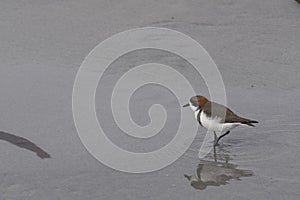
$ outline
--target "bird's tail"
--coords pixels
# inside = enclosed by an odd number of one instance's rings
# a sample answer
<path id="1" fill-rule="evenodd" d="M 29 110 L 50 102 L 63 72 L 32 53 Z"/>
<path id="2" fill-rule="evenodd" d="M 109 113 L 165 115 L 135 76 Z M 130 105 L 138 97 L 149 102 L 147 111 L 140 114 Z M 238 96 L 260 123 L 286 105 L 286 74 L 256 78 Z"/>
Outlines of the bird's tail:
<path id="1" fill-rule="evenodd" d="M 252 124 L 254 123 L 258 123 L 258 121 L 247 119 L 244 120 L 240 123 L 250 126 L 254 127 L 256 126 Z"/>

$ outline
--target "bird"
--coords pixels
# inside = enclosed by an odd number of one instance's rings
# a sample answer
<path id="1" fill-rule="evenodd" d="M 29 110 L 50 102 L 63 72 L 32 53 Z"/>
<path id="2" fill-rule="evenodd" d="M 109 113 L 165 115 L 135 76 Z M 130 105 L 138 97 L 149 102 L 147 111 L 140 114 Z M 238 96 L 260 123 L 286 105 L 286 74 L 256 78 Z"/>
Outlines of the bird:
<path id="1" fill-rule="evenodd" d="M 201 126 L 209 130 L 213 131 L 215 139 L 214 142 L 214 146 L 217 146 L 220 139 L 229 134 L 231 130 L 236 127 L 241 125 L 245 125 L 254 127 L 253 123 L 258 123 L 258 121 L 253 120 L 241 117 L 236 114 L 225 106 L 214 102 L 209 101 L 206 97 L 198 95 L 190 98 L 189 102 L 182 107 L 190 107 L 194 112 L 195 117 Z M 219 137 L 217 137 L 216 132 L 226 132 Z"/>

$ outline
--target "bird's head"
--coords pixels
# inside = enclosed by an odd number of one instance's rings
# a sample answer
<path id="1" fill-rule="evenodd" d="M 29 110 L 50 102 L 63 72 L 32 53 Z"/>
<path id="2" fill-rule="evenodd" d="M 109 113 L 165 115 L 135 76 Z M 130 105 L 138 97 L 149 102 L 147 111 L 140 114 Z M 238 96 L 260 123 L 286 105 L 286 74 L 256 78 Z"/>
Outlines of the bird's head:
<path id="1" fill-rule="evenodd" d="M 191 97 L 189 103 L 186 104 L 182 107 L 185 107 L 190 106 L 190 107 L 194 112 L 198 110 L 207 102 L 208 102 L 208 99 L 206 97 L 197 95 L 198 96 L 195 96 Z"/>
<path id="2" fill-rule="evenodd" d="M 190 185 L 196 189 L 201 190 L 203 190 L 207 187 L 205 183 L 200 180 L 200 179 L 193 176 L 191 176 L 184 174 L 184 177 L 186 177 L 190 183 Z"/>

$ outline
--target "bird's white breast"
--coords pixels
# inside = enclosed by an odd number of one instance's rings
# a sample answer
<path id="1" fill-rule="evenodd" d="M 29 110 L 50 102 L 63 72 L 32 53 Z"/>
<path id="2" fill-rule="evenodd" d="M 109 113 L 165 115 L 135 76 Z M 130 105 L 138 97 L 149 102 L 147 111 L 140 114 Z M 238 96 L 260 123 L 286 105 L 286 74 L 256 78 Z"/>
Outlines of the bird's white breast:
<path id="1" fill-rule="evenodd" d="M 200 116 L 200 121 L 203 127 L 204 127 L 210 130 L 220 132 L 224 131 L 228 131 L 237 126 L 241 124 L 239 123 L 221 123 L 221 118 L 217 117 L 212 118 L 207 116 L 203 111 L 201 111 Z M 199 111 L 196 111 L 195 114 L 196 120 L 198 115 Z"/>

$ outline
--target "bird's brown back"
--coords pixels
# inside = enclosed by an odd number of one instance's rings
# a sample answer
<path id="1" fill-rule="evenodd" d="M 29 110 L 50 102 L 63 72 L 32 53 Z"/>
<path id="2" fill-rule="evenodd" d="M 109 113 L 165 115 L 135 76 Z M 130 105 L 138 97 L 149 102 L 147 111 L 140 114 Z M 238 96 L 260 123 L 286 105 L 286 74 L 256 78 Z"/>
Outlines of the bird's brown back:
<path id="1" fill-rule="evenodd" d="M 253 126 L 251 123 L 257 123 L 256 121 L 244 118 L 239 116 L 232 111 L 228 108 L 220 104 L 208 101 L 201 107 L 201 110 L 203 110 L 205 114 L 209 117 L 215 118 L 216 117 L 221 118 L 221 123 L 233 123 L 237 122 Z"/>

